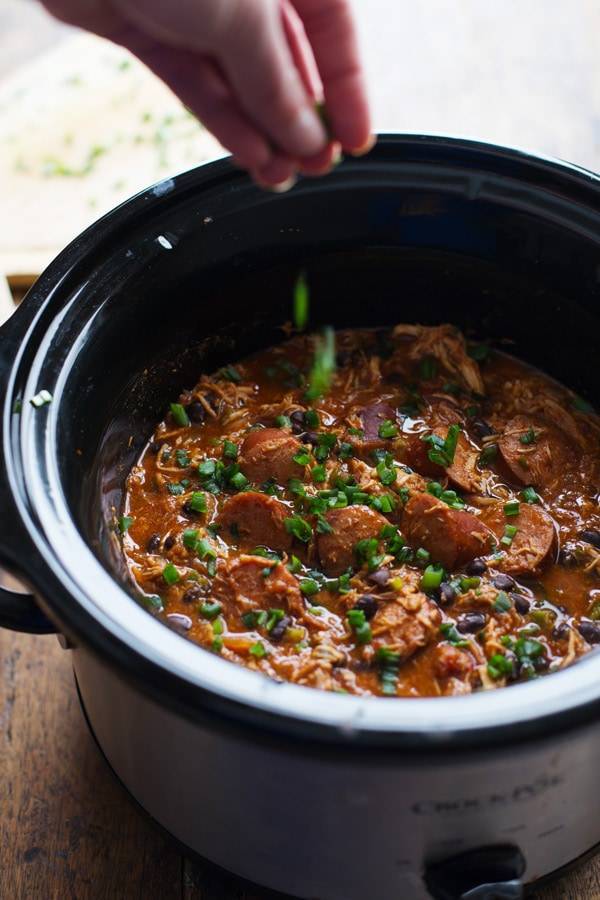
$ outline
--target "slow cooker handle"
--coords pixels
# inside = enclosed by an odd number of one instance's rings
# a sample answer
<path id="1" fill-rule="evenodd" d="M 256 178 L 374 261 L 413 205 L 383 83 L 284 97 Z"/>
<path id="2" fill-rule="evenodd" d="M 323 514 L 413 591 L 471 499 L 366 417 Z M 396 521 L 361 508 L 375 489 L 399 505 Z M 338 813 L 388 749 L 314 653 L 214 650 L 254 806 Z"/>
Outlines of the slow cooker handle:
<path id="1" fill-rule="evenodd" d="M 12 630 L 36 634 L 44 634 L 55 633 L 57 629 L 40 609 L 33 595 L 15 592 L 0 584 L 0 626 Z M 5 455 L 1 453 L 2 457 L 0 465 L 0 562 L 17 572 L 21 565 L 18 556 L 22 559 L 26 553 L 27 539 L 19 528 L 17 515 L 8 486 Z M 0 397 L 6 397 L 6 379 L 18 345 L 19 338 L 18 331 L 13 324 L 15 320 L 11 319 L 0 328 Z"/>

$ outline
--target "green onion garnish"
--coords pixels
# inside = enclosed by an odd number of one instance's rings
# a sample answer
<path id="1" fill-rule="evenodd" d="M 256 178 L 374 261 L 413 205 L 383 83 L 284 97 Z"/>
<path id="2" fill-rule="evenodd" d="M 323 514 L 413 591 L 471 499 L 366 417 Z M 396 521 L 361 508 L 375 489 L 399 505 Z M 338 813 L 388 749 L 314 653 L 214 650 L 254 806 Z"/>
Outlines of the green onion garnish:
<path id="1" fill-rule="evenodd" d="M 540 497 L 532 486 L 527 486 L 521 491 L 520 495 L 522 500 L 527 503 L 531 504 L 540 503 Z"/>
<path id="2" fill-rule="evenodd" d="M 494 607 L 495 611 L 500 612 L 506 612 L 511 609 L 512 605 L 511 601 L 506 592 L 500 591 L 498 594 L 494 603 Z"/>
<path id="3" fill-rule="evenodd" d="M 460 425 L 454 424 L 449 427 L 445 440 L 435 434 L 429 434 L 422 437 L 422 440 L 430 444 L 431 448 L 428 452 L 428 457 L 430 461 L 445 468 L 449 467 L 453 462 L 460 432 Z"/>
<path id="4" fill-rule="evenodd" d="M 233 474 L 229 480 L 230 485 L 238 491 L 242 491 L 249 483 L 248 479 L 243 474 L 243 473 L 239 471 Z"/>
<path id="5" fill-rule="evenodd" d="M 184 546 L 193 552 L 196 548 L 198 540 L 198 529 L 186 529 L 183 533 L 182 541 Z"/>
<path id="6" fill-rule="evenodd" d="M 299 465 L 304 466 L 308 465 L 311 460 L 310 454 L 305 450 L 299 450 L 293 457 L 293 461 Z"/>
<path id="7" fill-rule="evenodd" d="M 206 495 L 202 492 L 198 491 L 193 493 L 189 501 L 187 501 L 187 505 L 190 510 L 196 513 L 206 513 L 207 509 Z"/>
<path id="8" fill-rule="evenodd" d="M 491 656 L 487 664 L 487 671 L 491 678 L 495 680 L 512 675 L 513 671 L 513 662 L 503 654 L 498 653 Z"/>
<path id="9" fill-rule="evenodd" d="M 301 592 L 307 596 L 311 596 L 319 592 L 320 588 L 316 580 L 311 578 L 305 578 L 300 581 L 299 586 Z"/>
<path id="10" fill-rule="evenodd" d="M 525 433 L 520 436 L 519 440 L 521 444 L 525 445 L 529 445 L 535 443 L 537 439 L 537 434 L 531 426 Z"/>
<path id="11" fill-rule="evenodd" d="M 258 659 L 262 659 L 266 656 L 268 652 L 263 643 L 259 641 L 250 646 L 249 651 L 251 655 Z"/>
<path id="12" fill-rule="evenodd" d="M 501 539 L 501 543 L 506 546 L 511 546 L 513 539 L 517 533 L 518 529 L 516 526 L 510 525 L 506 525 L 504 530 L 504 534 Z"/>
<path id="13" fill-rule="evenodd" d="M 322 335 L 315 337 L 315 348 L 313 362 L 308 381 L 308 388 L 306 392 L 306 399 L 313 401 L 325 395 L 329 390 L 336 366 L 335 353 L 335 335 L 333 329 L 328 326 L 323 331 Z"/>
<path id="14" fill-rule="evenodd" d="M 369 643 L 372 639 L 372 633 L 370 625 L 366 620 L 364 611 L 360 609 L 350 609 L 347 614 L 347 620 L 359 644 L 364 644 Z"/>
<path id="15" fill-rule="evenodd" d="M 291 420 L 289 416 L 283 415 L 278 415 L 275 419 L 275 425 L 280 428 L 291 428 Z"/>
<path id="16" fill-rule="evenodd" d="M 223 445 L 223 457 L 232 460 L 237 460 L 238 456 L 238 446 L 234 443 L 226 439 Z"/>
<path id="17" fill-rule="evenodd" d="M 212 602 L 208 601 L 201 604 L 199 610 L 202 617 L 210 621 L 212 621 L 218 617 L 222 610 L 222 604 L 216 601 Z"/>
<path id="18" fill-rule="evenodd" d="M 379 426 L 378 431 L 378 436 L 383 439 L 390 439 L 396 437 L 398 434 L 398 428 L 392 420 L 387 419 L 382 422 Z"/>
<path id="19" fill-rule="evenodd" d="M 520 511 L 520 504 L 518 500 L 511 500 L 504 504 L 504 510 L 505 516 L 510 517 L 517 516 Z"/>
<path id="20" fill-rule="evenodd" d="M 171 414 L 176 424 L 181 427 L 188 427 L 190 424 L 190 420 L 186 410 L 182 404 L 178 403 L 171 403 L 170 408 Z"/>
<path id="21" fill-rule="evenodd" d="M 445 575 L 443 567 L 439 565 L 428 565 L 424 570 L 420 585 L 422 590 L 427 591 L 436 590 L 440 585 Z"/>
<path id="22" fill-rule="evenodd" d="M 180 581 L 180 577 L 179 573 L 177 569 L 172 563 L 168 563 L 164 568 L 162 573 L 164 581 L 170 586 L 175 584 Z"/>
<path id="23" fill-rule="evenodd" d="M 378 649 L 376 657 L 380 671 L 380 681 L 383 695 L 396 695 L 397 683 L 401 658 L 400 654 L 387 647 L 382 647 Z"/>
<path id="24" fill-rule="evenodd" d="M 134 522 L 134 518 L 130 516 L 123 516 L 119 518 L 118 524 L 119 532 L 123 535 L 125 534 L 133 523 Z"/>
<path id="25" fill-rule="evenodd" d="M 312 530 L 310 524 L 304 519 L 299 516 L 292 516 L 294 517 L 289 517 L 284 520 L 284 525 L 287 531 L 299 540 L 305 543 L 309 542 L 312 536 Z"/>
<path id="26" fill-rule="evenodd" d="M 305 273 L 301 272 L 297 279 L 294 288 L 294 320 L 295 326 L 298 331 L 304 330 L 308 321 L 309 313 L 309 291 Z"/>

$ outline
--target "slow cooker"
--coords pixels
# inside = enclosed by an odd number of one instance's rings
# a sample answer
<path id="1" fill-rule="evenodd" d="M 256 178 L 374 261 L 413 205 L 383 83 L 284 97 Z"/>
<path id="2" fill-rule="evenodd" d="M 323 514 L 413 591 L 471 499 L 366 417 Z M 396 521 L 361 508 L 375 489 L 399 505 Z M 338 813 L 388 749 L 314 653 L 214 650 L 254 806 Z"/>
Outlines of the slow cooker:
<path id="1" fill-rule="evenodd" d="M 200 374 L 279 339 L 299 267 L 310 272 L 313 324 L 353 325 L 454 322 L 472 336 L 484 337 L 538 366 L 593 402 L 600 383 L 597 353 L 600 324 L 600 180 L 575 166 L 510 149 L 446 137 L 383 135 L 368 157 L 346 160 L 325 179 L 304 180 L 284 196 L 262 192 L 224 158 L 158 184 L 115 209 L 74 241 L 46 270 L 0 333 L 2 428 L 0 562 L 28 584 L 32 596 L 0 594 L 0 625 L 35 632 L 57 631 L 71 654 L 81 699 L 93 733 L 112 768 L 139 804 L 188 849 L 249 880 L 305 900 L 519 897 L 527 886 L 585 853 L 600 842 L 600 820 L 596 814 L 600 736 L 600 657 L 594 652 L 564 671 L 522 685 L 460 697 L 396 700 L 339 695 L 276 682 L 211 655 L 155 620 L 138 604 L 122 563 L 115 531 L 126 475 L 167 404 Z M 47 390 L 53 401 L 36 407 L 29 400 Z"/>

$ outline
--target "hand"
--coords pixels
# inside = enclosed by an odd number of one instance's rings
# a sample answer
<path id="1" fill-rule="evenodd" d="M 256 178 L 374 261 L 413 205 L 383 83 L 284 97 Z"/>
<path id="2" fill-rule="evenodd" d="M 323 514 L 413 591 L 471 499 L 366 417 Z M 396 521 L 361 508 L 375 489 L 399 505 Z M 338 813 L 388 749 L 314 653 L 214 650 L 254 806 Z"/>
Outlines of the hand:
<path id="1" fill-rule="evenodd" d="M 296 171 L 318 175 L 329 171 L 341 149 L 352 154 L 364 154 L 372 145 L 368 106 L 349 0 L 129 0 L 43 0 L 47 9 L 62 20 L 102 35 L 128 48 L 162 79 L 231 153 L 239 165 L 248 169 L 258 184 L 283 189 L 292 185 Z M 315 109 L 315 99 L 325 97 L 329 135 Z"/>

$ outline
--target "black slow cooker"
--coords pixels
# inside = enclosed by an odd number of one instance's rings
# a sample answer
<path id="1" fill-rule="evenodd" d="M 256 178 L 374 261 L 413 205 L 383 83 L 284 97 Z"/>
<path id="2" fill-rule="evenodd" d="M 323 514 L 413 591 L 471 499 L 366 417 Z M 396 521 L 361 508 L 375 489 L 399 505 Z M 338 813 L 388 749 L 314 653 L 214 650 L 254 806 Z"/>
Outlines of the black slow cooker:
<path id="1" fill-rule="evenodd" d="M 58 631 L 69 647 L 84 708 L 97 740 L 118 776 L 143 807 L 189 849 L 250 880 L 301 898 L 331 899 L 520 896 L 525 885 L 557 869 L 600 842 L 600 823 L 595 813 L 600 703 L 600 658 L 595 652 L 563 672 L 524 685 L 462 697 L 394 700 L 337 695 L 273 681 L 217 658 L 171 631 L 141 608 L 124 571 L 114 530 L 127 472 L 168 403 L 201 373 L 279 339 L 299 267 L 310 272 L 313 324 L 355 325 L 454 322 L 469 334 L 509 348 L 594 402 L 600 379 L 596 363 L 600 317 L 600 180 L 577 167 L 490 145 L 440 137 L 384 135 L 367 158 L 346 160 L 328 178 L 303 181 L 285 196 L 262 192 L 223 159 L 143 191 L 92 226 L 51 264 L 0 333 L 3 456 L 0 474 L 0 561 L 29 584 L 32 597 L 0 593 L 0 625 L 37 632 Z M 53 401 L 36 407 L 29 400 L 47 390 Z"/>

